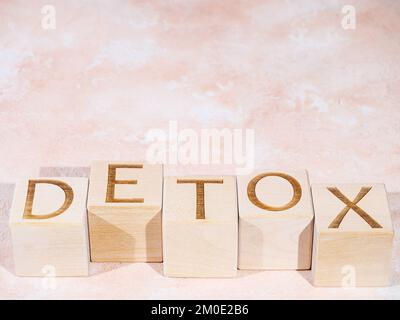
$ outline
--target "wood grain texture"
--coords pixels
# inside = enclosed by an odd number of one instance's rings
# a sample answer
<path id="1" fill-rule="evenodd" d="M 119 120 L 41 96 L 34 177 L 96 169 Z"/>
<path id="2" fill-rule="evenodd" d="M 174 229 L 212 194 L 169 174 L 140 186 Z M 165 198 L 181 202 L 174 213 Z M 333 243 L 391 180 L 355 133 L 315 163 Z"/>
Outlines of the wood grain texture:
<path id="1" fill-rule="evenodd" d="M 90 183 L 88 200 L 89 229 L 91 252 L 91 260 L 95 262 L 162 262 L 162 235 L 161 218 L 163 165 L 154 165 L 125 162 L 94 161 L 91 167 Z"/>
<path id="2" fill-rule="evenodd" d="M 315 286 L 384 286 L 389 283 L 391 272 L 391 263 L 393 232 L 393 228 L 384 185 L 368 183 L 364 184 L 316 184 L 312 186 L 312 191 L 315 210 L 314 244 L 313 249 L 313 282 Z"/>
<path id="3" fill-rule="evenodd" d="M 18 276 L 47 276 L 49 271 L 55 276 L 88 276 L 89 250 L 86 207 L 88 180 L 84 178 L 59 178 L 55 179 L 41 178 L 23 180 L 17 183 L 9 221 L 12 236 L 15 271 Z M 26 215 L 26 210 L 29 206 L 29 216 Z M 73 198 L 69 197 L 73 193 Z"/>
<path id="4" fill-rule="evenodd" d="M 265 170 L 246 176 L 238 176 L 239 224 L 239 269 L 260 270 L 264 269 L 277 270 L 306 270 L 311 268 L 312 232 L 313 228 L 313 212 L 310 188 L 306 171 L 300 170 L 269 171 Z"/>
<path id="5" fill-rule="evenodd" d="M 164 275 L 171 277 L 232 277 L 236 275 L 237 269 L 238 227 L 236 183 L 236 178 L 229 176 L 201 176 L 197 177 L 166 177 L 164 183 L 163 230 L 164 258 Z M 205 219 L 196 219 L 197 204 L 196 197 L 196 183 L 177 183 L 184 180 L 209 180 L 222 181 L 222 183 L 204 183 L 204 197 Z"/>

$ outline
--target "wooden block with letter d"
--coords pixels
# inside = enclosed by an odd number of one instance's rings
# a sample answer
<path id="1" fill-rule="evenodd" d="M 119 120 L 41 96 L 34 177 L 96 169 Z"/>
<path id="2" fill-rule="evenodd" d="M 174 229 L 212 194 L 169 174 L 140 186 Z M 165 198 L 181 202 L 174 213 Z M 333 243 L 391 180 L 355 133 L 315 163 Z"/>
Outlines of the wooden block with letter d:
<path id="1" fill-rule="evenodd" d="M 202 176 L 198 177 L 166 177 L 164 183 L 163 227 L 164 261 L 164 275 L 172 277 L 232 277 L 236 275 L 237 267 L 238 222 L 237 209 L 236 179 L 230 176 Z"/>
<path id="2" fill-rule="evenodd" d="M 311 261 L 313 226 L 314 215 L 313 211 L 310 187 L 306 170 L 300 171 L 260 171 L 250 175 L 238 176 L 239 218 L 239 269 L 258 270 L 266 269 L 275 270 L 296 270 L 310 269 Z"/>
<path id="3" fill-rule="evenodd" d="M 91 168 L 90 182 L 88 200 L 89 229 L 91 253 L 91 260 L 95 262 L 162 262 L 161 212 L 162 200 L 162 190 L 163 170 L 162 165 L 156 165 L 128 162 L 116 162 L 94 161 Z"/>
<path id="4" fill-rule="evenodd" d="M 12 207 L 9 220 L 12 238 L 15 269 L 17 275 L 22 276 L 87 276 L 89 263 L 89 245 L 88 241 L 86 205 L 88 182 L 86 178 L 60 178 L 40 178 L 23 180 L 17 183 Z"/>
<path id="5" fill-rule="evenodd" d="M 316 184 L 312 186 L 312 192 L 315 210 L 315 217 L 313 259 L 312 269 L 314 286 L 383 286 L 388 285 L 390 281 L 393 228 L 384 184 L 367 184 Z"/>

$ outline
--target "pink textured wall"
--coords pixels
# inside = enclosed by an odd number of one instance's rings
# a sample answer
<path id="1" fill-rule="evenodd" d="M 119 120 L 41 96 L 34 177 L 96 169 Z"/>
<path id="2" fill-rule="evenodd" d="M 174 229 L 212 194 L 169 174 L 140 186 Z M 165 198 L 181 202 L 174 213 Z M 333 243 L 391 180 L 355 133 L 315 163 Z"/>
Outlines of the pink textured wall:
<path id="1" fill-rule="evenodd" d="M 0 193 L 1 197 L 0 234 L 0 297 L 18 297 L 179 298 L 253 298 L 400 297 L 399 276 L 399 257 L 395 256 L 396 274 L 393 287 L 384 289 L 315 289 L 307 282 L 308 273 L 288 272 L 242 273 L 237 280 L 179 280 L 162 278 L 159 265 L 93 265 L 94 276 L 85 280 L 61 279 L 57 290 L 44 290 L 39 279 L 22 279 L 13 277 L 8 233 L 5 226 L 12 184 L 18 177 L 57 174 L 55 167 L 83 167 L 66 170 L 71 174 L 85 174 L 92 159 L 143 160 L 148 146 L 145 141 L 146 132 L 153 128 L 167 129 L 169 121 L 177 121 L 180 128 L 238 128 L 255 130 L 255 159 L 257 167 L 292 167 L 309 169 L 311 182 L 383 182 L 387 185 L 396 226 L 399 222 L 400 206 L 400 2 L 386 0 L 319 1 L 203 0 L 152 1 L 21 1 L 0 1 Z M 343 30 L 341 9 L 348 3 L 356 8 L 357 25 L 355 30 Z M 43 29 L 41 9 L 47 3 L 56 8 L 56 30 Z M 166 165 L 166 174 L 179 172 L 196 173 L 217 170 L 213 167 Z M 222 166 L 222 172 L 230 173 L 231 168 Z"/>

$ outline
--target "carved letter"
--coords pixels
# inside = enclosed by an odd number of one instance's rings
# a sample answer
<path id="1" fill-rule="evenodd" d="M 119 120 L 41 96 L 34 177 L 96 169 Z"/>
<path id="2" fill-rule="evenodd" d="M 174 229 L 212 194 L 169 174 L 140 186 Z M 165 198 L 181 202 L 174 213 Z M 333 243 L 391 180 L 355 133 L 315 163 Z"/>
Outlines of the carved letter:
<path id="1" fill-rule="evenodd" d="M 128 184 L 133 185 L 137 184 L 137 180 L 116 180 L 116 169 L 120 168 L 121 169 L 127 168 L 132 169 L 142 169 L 143 165 L 139 164 L 135 165 L 115 164 L 110 164 L 108 172 L 108 180 L 106 198 L 106 202 L 111 203 L 143 203 L 145 199 L 141 198 L 118 199 L 115 198 L 115 184 Z"/>
<path id="2" fill-rule="evenodd" d="M 327 189 L 345 204 L 346 206 L 338 215 L 332 222 L 329 226 L 329 228 L 339 228 L 342 221 L 350 209 L 354 211 L 359 215 L 373 228 L 382 228 L 382 226 L 378 223 L 367 213 L 359 207 L 358 208 L 357 203 L 363 199 L 366 194 L 371 190 L 371 187 L 363 187 L 353 201 L 350 201 L 337 187 L 332 187 Z"/>
<path id="3" fill-rule="evenodd" d="M 302 194 L 302 190 L 300 185 L 298 181 L 294 178 L 286 174 L 277 172 L 267 173 L 261 174 L 255 177 L 249 182 L 247 190 L 248 197 L 251 202 L 258 207 L 265 210 L 272 211 L 282 211 L 287 210 L 293 207 L 300 201 Z M 260 201 L 257 196 L 255 190 L 257 183 L 262 179 L 266 177 L 270 177 L 273 176 L 280 177 L 286 180 L 292 185 L 293 191 L 293 196 L 290 202 L 282 206 L 278 207 L 270 206 Z"/>
<path id="4" fill-rule="evenodd" d="M 67 210 L 70 206 L 73 200 L 74 196 L 72 188 L 67 184 L 61 181 L 53 180 L 30 180 L 28 186 L 28 190 L 27 195 L 23 217 L 25 219 L 47 219 L 58 216 Z M 35 189 L 37 184 L 51 184 L 55 185 L 59 187 L 64 191 L 65 195 L 65 200 L 61 208 L 56 211 L 52 213 L 48 214 L 33 215 L 32 212 L 33 202 L 35 193 Z"/>
<path id="5" fill-rule="evenodd" d="M 214 183 L 223 184 L 223 180 L 212 180 L 214 179 L 209 180 L 205 180 L 185 179 L 178 179 L 177 182 L 178 184 L 185 183 L 192 183 L 196 184 L 196 219 L 205 219 L 205 215 L 204 196 L 204 184 L 207 183 Z"/>

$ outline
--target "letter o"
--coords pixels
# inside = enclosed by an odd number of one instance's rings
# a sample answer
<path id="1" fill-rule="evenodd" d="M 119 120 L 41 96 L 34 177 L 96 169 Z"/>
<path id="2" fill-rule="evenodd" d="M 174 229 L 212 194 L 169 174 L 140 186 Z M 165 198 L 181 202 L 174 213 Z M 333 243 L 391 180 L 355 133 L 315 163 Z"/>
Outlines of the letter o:
<path id="1" fill-rule="evenodd" d="M 253 178 L 249 183 L 247 189 L 247 194 L 249 199 L 253 204 L 262 209 L 270 211 L 282 211 L 287 210 L 295 206 L 300 200 L 302 195 L 302 191 L 301 187 L 299 183 L 296 179 L 289 175 L 283 173 L 275 172 L 266 173 L 260 174 Z M 257 196 L 255 190 L 257 183 L 262 179 L 266 177 L 273 177 L 271 176 L 279 177 L 284 179 L 288 181 L 291 185 L 293 189 L 293 196 L 291 200 L 286 204 L 282 206 L 276 206 L 278 207 L 268 205 L 260 201 Z"/>

